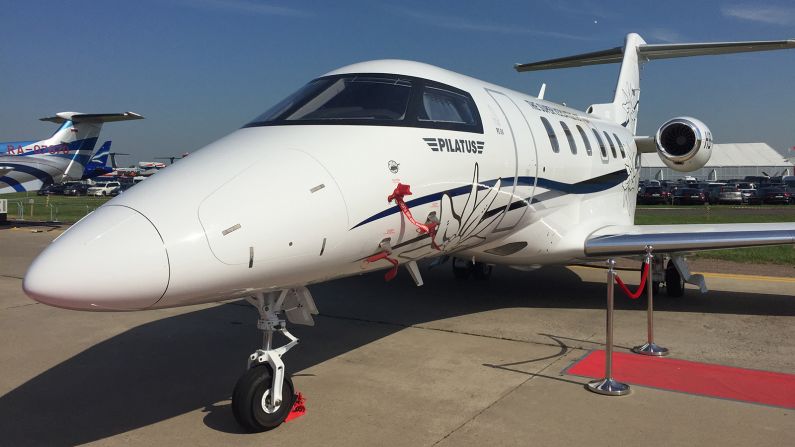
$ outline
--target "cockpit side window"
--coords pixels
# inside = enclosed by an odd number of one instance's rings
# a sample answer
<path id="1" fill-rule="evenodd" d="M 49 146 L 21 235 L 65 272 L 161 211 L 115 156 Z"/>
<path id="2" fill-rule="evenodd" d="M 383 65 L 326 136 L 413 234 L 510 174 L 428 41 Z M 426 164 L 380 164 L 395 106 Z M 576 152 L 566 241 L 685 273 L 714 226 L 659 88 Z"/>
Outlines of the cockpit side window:
<path id="1" fill-rule="evenodd" d="M 284 125 L 328 125 L 332 124 L 349 125 L 370 125 L 416 127 L 483 133 L 482 123 L 474 101 L 470 94 L 456 88 L 425 79 L 391 74 L 344 74 L 330 76 L 314 80 L 249 123 L 245 127 Z"/>
<path id="2" fill-rule="evenodd" d="M 464 95 L 460 94 L 437 87 L 425 86 L 422 95 L 422 104 L 419 110 L 419 121 L 429 121 L 475 125 L 476 121 L 474 117 L 471 99 Z"/>

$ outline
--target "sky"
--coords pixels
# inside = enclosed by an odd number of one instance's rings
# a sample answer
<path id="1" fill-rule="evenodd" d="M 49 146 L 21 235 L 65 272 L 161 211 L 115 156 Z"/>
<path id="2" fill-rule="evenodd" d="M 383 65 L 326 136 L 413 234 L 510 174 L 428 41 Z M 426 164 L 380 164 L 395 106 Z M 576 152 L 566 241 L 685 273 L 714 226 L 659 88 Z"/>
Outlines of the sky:
<path id="1" fill-rule="evenodd" d="M 542 82 L 547 83 L 546 98 L 580 109 L 612 99 L 618 72 L 618 64 L 529 73 L 515 73 L 514 64 L 622 46 L 626 33 L 637 32 L 649 43 L 795 39 L 795 4 L 791 1 L 601 1 L 581 0 L 403 1 L 201 0 L 71 1 L 0 0 L 0 62 L 0 141 L 48 138 L 55 125 L 37 120 L 61 111 L 100 113 L 132 111 L 145 115 L 146 120 L 106 124 L 99 141 L 113 140 L 113 150 L 132 154 L 118 159 L 122 166 L 193 151 L 235 130 L 313 78 L 350 63 L 392 57 L 425 62 L 536 96 Z M 652 61 L 643 66 L 638 134 L 651 135 L 666 119 L 683 115 L 697 117 L 710 127 L 717 142 L 766 142 L 780 152 L 795 155 L 789 148 L 795 146 L 795 50 Z"/>

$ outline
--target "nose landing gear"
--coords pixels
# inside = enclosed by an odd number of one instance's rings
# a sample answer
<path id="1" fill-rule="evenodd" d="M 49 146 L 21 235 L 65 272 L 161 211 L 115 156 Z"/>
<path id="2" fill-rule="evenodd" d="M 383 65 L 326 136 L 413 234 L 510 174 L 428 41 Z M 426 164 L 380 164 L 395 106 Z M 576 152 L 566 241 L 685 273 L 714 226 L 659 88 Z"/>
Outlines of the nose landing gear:
<path id="1" fill-rule="evenodd" d="M 284 422 L 292 409 L 296 397 L 292 380 L 285 374 L 285 365 L 281 358 L 288 350 L 297 345 L 299 340 L 286 329 L 286 321 L 278 317 L 283 310 L 289 322 L 297 324 L 314 325 L 312 315 L 318 313 L 311 293 L 304 287 L 265 294 L 261 293 L 246 300 L 258 309 L 260 316 L 257 326 L 263 332 L 263 348 L 256 351 L 249 356 L 247 372 L 238 380 L 232 395 L 232 408 L 236 421 L 249 431 L 258 432 L 272 429 Z M 288 343 L 278 348 L 272 348 L 274 332 L 278 332 L 288 339 Z"/>

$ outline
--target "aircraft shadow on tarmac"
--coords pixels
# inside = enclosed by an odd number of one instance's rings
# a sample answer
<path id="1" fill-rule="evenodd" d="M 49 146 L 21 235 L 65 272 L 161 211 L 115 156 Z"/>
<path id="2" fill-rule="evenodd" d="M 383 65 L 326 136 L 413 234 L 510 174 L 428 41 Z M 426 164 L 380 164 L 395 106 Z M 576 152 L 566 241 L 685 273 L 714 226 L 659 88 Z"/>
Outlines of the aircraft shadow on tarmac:
<path id="1" fill-rule="evenodd" d="M 153 424 L 198 409 L 208 411 L 204 423 L 211 428 L 227 432 L 239 432 L 227 402 L 235 382 L 244 369 L 247 356 L 257 348 L 261 338 L 255 327 L 257 316 L 253 309 L 240 301 L 146 323 L 97 344 L 33 378 L 0 398 L 0 443 L 7 445 L 74 445 L 94 441 Z M 380 273 L 336 281 L 312 287 L 321 314 L 314 328 L 291 325 L 291 331 L 304 341 L 286 357 L 289 371 L 301 373 L 305 369 L 399 331 L 406 326 L 492 310 L 510 308 L 547 308 L 600 309 L 604 307 L 604 283 L 582 282 L 577 275 L 564 268 L 549 268 L 529 273 L 496 268 L 491 281 L 454 281 L 447 265 L 429 271 L 424 268 L 425 286 L 417 289 L 403 270 L 392 283 L 384 283 Z M 659 310 L 758 315 L 795 316 L 795 300 L 785 296 L 739 293 L 714 292 L 702 297 L 693 289 L 682 300 L 660 299 L 655 304 Z M 642 309 L 641 304 L 621 298 L 617 291 L 617 309 Z M 565 333 L 555 340 L 565 353 Z"/>

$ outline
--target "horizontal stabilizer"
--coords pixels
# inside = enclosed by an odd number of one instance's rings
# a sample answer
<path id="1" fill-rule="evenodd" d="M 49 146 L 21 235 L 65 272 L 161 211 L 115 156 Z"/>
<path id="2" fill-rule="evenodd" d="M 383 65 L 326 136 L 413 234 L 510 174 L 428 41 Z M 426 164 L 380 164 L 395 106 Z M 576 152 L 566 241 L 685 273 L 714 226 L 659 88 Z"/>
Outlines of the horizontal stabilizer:
<path id="1" fill-rule="evenodd" d="M 649 60 L 707 55 L 716 55 L 734 53 L 764 51 L 795 48 L 795 38 L 786 40 L 725 42 L 705 43 L 666 44 L 646 44 L 638 45 L 637 50 L 638 56 L 641 62 Z M 536 62 L 515 65 L 515 69 L 520 72 L 556 69 L 623 62 L 623 47 L 617 47 L 610 49 Z"/>
<path id="2" fill-rule="evenodd" d="M 795 244 L 795 223 L 773 223 L 747 224 L 704 224 L 607 226 L 592 233 L 585 241 L 585 255 L 594 257 L 636 255 L 644 253 L 646 245 L 652 245 L 655 253 L 669 253 L 744 247 L 772 245 Z"/>
<path id="3" fill-rule="evenodd" d="M 40 118 L 41 121 L 48 121 L 58 123 L 62 123 L 67 121 L 71 121 L 76 123 L 83 122 L 88 122 L 99 123 L 143 119 L 143 116 L 133 112 L 114 113 L 104 114 L 87 114 L 75 112 L 61 112 L 54 115 L 56 116 Z"/>

